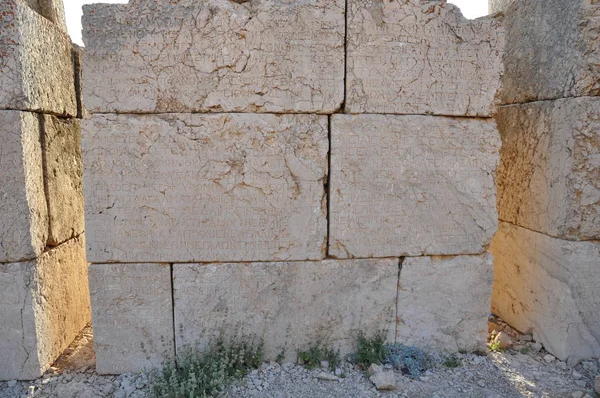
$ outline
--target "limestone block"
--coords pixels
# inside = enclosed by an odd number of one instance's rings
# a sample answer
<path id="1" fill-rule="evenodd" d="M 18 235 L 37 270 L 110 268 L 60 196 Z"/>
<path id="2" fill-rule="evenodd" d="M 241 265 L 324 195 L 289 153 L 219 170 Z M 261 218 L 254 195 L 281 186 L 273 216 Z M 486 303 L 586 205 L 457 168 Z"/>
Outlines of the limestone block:
<path id="1" fill-rule="evenodd" d="M 87 278 L 87 263 L 85 259 L 85 247 L 83 237 L 77 237 L 42 255 L 39 259 L 20 263 L 0 264 L 0 359 L 0 380 L 23 379 L 33 379 L 39 377 L 56 359 L 91 319 Z"/>
<path id="2" fill-rule="evenodd" d="M 84 123 L 83 143 L 84 159 L 84 193 L 86 200 L 86 235 L 88 239 L 88 260 L 92 262 L 186 262 L 288 260 L 320 259 L 324 257 L 327 227 L 324 185 L 327 176 L 328 130 L 328 117 L 312 115 L 188 114 L 157 115 L 94 115 Z"/>
<path id="3" fill-rule="evenodd" d="M 14 111 L 0 111 L 0 245 L 0 262 L 13 262 L 32 259 L 40 255 L 45 247 L 48 234 L 47 206 L 45 198 L 42 165 L 42 151 L 40 143 L 40 133 L 38 117 L 33 113 Z"/>
<path id="4" fill-rule="evenodd" d="M 58 26 L 29 7 L 20 0 L 5 0 L 0 3 L 0 84 L 0 109 L 13 109 L 39 111 L 64 115 L 77 115 L 74 85 L 74 74 L 71 50 L 71 42 L 67 34 Z"/>
<path id="5" fill-rule="evenodd" d="M 89 268 L 89 275 L 96 360 L 97 371 L 101 374 L 118 374 L 128 372 L 139 372 L 145 369 L 151 369 L 161 365 L 164 360 L 174 355 L 172 296 L 171 281 L 171 270 L 169 264 L 92 264 Z"/>
<path id="6" fill-rule="evenodd" d="M 82 177 L 83 167 L 81 157 L 81 130 L 80 121 L 76 119 L 61 119 L 51 116 L 43 116 L 44 139 L 43 141 L 45 177 L 48 207 L 49 227 L 48 245 L 56 245 L 84 232 L 84 213 L 82 183 Z"/>
<path id="7" fill-rule="evenodd" d="M 521 332 L 533 333 L 535 340 L 541 342 L 548 351 L 562 360 L 566 360 L 570 355 L 579 358 L 600 357 L 600 319 L 597 312 L 600 307 L 600 284 L 598 278 L 600 267 L 600 241 L 576 242 L 557 239 L 507 223 L 500 223 L 499 231 L 495 237 L 491 247 L 495 260 L 494 269 L 495 276 L 492 300 L 492 311 L 501 317 L 509 324 Z"/>
<path id="8" fill-rule="evenodd" d="M 587 0 L 579 1 L 549 0 L 521 0 L 514 2 L 512 6 L 505 9 L 506 47 L 505 69 L 501 99 L 504 104 L 522 103 L 539 100 L 578 96 L 600 96 L 600 46 L 598 46 L 598 32 L 600 28 L 600 2 Z"/>
<path id="9" fill-rule="evenodd" d="M 503 11 L 507 9 L 510 5 L 516 1 L 517 0 L 488 0 L 488 9 L 490 13 L 494 13 Z"/>
<path id="10" fill-rule="evenodd" d="M 339 349 L 342 354 L 348 353 L 355 348 L 355 340 L 359 332 L 370 334 L 380 330 L 386 332 L 389 341 L 393 341 L 395 328 L 395 300 L 398 272 L 398 259 L 379 259 L 375 260 L 327 260 L 320 262 L 306 262 L 202 264 L 174 264 L 173 274 L 175 313 L 176 343 L 178 350 L 188 345 L 199 344 L 202 348 L 213 336 L 228 335 L 253 335 L 264 340 L 267 359 L 274 360 L 283 351 L 287 360 L 295 359 L 297 349 L 305 349 L 316 342 Z"/>
<path id="11" fill-rule="evenodd" d="M 454 352 L 461 350 L 473 351 L 484 348 L 487 341 L 488 319 L 493 276 L 492 256 L 489 252 L 481 255 L 471 256 L 413 257 L 405 258 L 402 264 L 399 283 L 396 342 L 428 349 L 440 350 Z"/>
<path id="12" fill-rule="evenodd" d="M 224 112 L 331 113 L 340 108 L 344 95 L 344 64 L 345 0 L 266 0 L 242 1 L 220 0 L 147 1 L 141 0 L 123 4 L 97 4 L 84 6 L 83 37 L 86 47 L 84 58 L 84 104 L 90 112 Z"/>
<path id="13" fill-rule="evenodd" d="M 408 1 L 348 0 L 347 81 L 346 111 L 350 113 L 385 113 L 475 116 L 489 116 L 495 113 L 496 94 L 501 85 L 502 63 L 504 36 L 501 19 L 494 17 L 480 18 L 476 20 L 466 20 L 457 7 L 444 1 Z"/>
<path id="14" fill-rule="evenodd" d="M 600 98 L 582 98 L 537 102 L 521 105 L 501 107 L 497 119 L 502 138 L 501 161 L 497 179 L 499 216 L 502 220 L 553 236 L 574 240 L 600 239 Z"/>
<path id="15" fill-rule="evenodd" d="M 63 0 L 22 0 L 35 11 L 54 23 L 58 26 L 64 31 L 67 31 L 64 8 L 63 4 Z"/>
<path id="16" fill-rule="evenodd" d="M 478 254 L 484 251 L 496 230 L 495 188 L 493 176 L 498 160 L 500 141 L 496 126 L 492 119 L 474 119 L 421 116 L 367 115 L 333 115 L 332 120 L 331 143 L 330 216 L 329 254 L 338 258 L 468 254 Z"/>

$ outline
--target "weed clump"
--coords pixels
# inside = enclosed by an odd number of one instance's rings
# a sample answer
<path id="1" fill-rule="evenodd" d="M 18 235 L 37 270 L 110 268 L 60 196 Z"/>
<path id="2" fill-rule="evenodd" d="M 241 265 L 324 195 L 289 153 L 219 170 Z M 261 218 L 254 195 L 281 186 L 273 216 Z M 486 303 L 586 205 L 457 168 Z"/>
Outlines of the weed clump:
<path id="1" fill-rule="evenodd" d="M 329 365 L 330 370 L 334 370 L 340 365 L 340 355 L 339 350 L 330 349 L 323 347 L 319 342 L 309 347 L 306 351 L 297 350 L 298 363 L 303 365 L 310 369 L 319 367 L 322 361 L 327 361 Z"/>
<path id="2" fill-rule="evenodd" d="M 250 370 L 258 367 L 262 364 L 264 355 L 263 342 L 245 341 L 238 342 L 234 341 L 228 341 L 221 337 L 209 345 L 207 349 L 202 352 L 194 347 L 185 347 L 180 350 L 177 360 L 166 362 L 161 369 L 156 371 L 150 375 L 154 397 L 159 398 L 183 398 L 196 397 L 201 398 L 214 396 L 234 382 L 246 376 Z"/>
<path id="3" fill-rule="evenodd" d="M 357 346 L 357 351 L 352 358 L 355 363 L 367 367 L 373 364 L 382 365 L 386 358 L 386 352 L 385 335 L 379 331 L 373 338 L 368 338 L 362 333 L 358 335 Z"/>
<path id="4" fill-rule="evenodd" d="M 396 369 L 401 371 L 405 375 L 410 378 L 416 379 L 424 372 L 433 366 L 433 361 L 429 355 L 421 349 L 401 344 L 389 344 L 385 346 L 386 350 L 386 363 L 391 365 Z"/>

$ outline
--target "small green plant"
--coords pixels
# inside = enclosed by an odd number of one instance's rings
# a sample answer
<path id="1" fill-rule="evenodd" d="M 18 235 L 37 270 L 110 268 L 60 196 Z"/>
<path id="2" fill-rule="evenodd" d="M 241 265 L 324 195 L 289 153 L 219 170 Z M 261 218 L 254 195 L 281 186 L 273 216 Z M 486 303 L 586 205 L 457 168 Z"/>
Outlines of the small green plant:
<path id="1" fill-rule="evenodd" d="M 177 361 L 169 361 L 163 364 L 162 370 L 157 370 L 150 374 L 150 379 L 152 383 L 152 391 L 155 398 L 201 398 L 214 396 L 231 384 L 247 375 L 250 370 L 256 368 L 262 364 L 264 354 L 262 341 L 257 342 L 247 339 L 239 341 L 235 338 L 228 340 L 222 337 L 209 345 L 206 350 L 202 352 L 194 347 L 183 347 L 178 353 Z"/>
<path id="2" fill-rule="evenodd" d="M 381 332 L 377 332 L 374 337 L 369 339 L 364 334 L 360 333 L 358 336 L 357 347 L 357 351 L 352 359 L 358 364 L 367 367 L 373 364 L 382 364 L 386 358 L 385 334 Z"/>
<path id="3" fill-rule="evenodd" d="M 520 349 L 520 353 L 526 355 L 530 352 L 530 348 L 528 347 L 524 347 Z"/>
<path id="4" fill-rule="evenodd" d="M 451 356 L 446 357 L 443 363 L 443 365 L 449 368 L 456 368 L 462 366 L 462 362 L 460 358 L 458 358 L 455 354 L 449 355 Z"/>
<path id="5" fill-rule="evenodd" d="M 321 343 L 316 343 L 311 346 L 305 351 L 298 350 L 297 353 L 298 363 L 302 364 L 310 369 L 316 368 L 320 366 L 322 361 L 327 361 L 331 370 L 336 369 L 340 363 L 340 355 L 339 350 L 335 350 L 324 347 Z"/>
<path id="6" fill-rule="evenodd" d="M 489 344 L 488 342 L 488 347 L 491 352 L 499 352 L 501 351 L 500 342 L 492 341 Z"/>

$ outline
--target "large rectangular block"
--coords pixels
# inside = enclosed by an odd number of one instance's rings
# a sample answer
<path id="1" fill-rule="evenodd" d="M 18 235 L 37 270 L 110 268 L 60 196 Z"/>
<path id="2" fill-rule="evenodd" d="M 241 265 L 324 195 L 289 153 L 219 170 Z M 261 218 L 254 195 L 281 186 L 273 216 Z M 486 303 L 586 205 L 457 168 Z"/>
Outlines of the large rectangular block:
<path id="1" fill-rule="evenodd" d="M 600 47 L 598 43 L 598 32 L 600 28 L 600 3 L 594 0 L 569 1 L 561 0 L 519 0 L 512 2 L 512 6 L 505 8 L 506 47 L 505 70 L 501 97 L 502 103 L 510 104 L 565 97 L 594 96 L 600 95 Z"/>
<path id="2" fill-rule="evenodd" d="M 502 138 L 501 161 L 497 178 L 499 219 L 559 238 L 575 240 L 600 239 L 600 98 L 585 97 L 581 98 L 539 102 L 501 107 L 497 119 Z"/>
<path id="3" fill-rule="evenodd" d="M 491 17 L 468 20 L 464 18 L 457 7 L 444 1 L 408 1 L 348 0 L 347 83 L 346 111 L 350 113 L 378 113 L 427 114 L 473 116 L 489 116 L 495 113 L 496 94 L 500 87 L 504 41 L 504 34 L 501 18 Z"/>
<path id="4" fill-rule="evenodd" d="M 497 223 L 494 174 L 498 160 L 499 136 L 494 120 L 419 116 L 368 115 L 352 116 L 335 114 L 332 118 L 331 150 L 329 254 L 339 258 L 435 255 L 440 254 L 478 254 L 484 251 L 496 230 Z"/>
<path id="5" fill-rule="evenodd" d="M 0 264 L 0 359 L 0 380 L 25 379 L 38 378 L 57 358 L 91 319 L 89 292 L 87 280 L 87 263 L 85 259 L 85 246 L 83 237 L 77 237 L 44 254 L 38 259 L 27 262 L 4 264 Z"/>
<path id="6" fill-rule="evenodd" d="M 0 3 L 0 85 L 0 109 L 13 109 L 37 111 L 73 116 L 77 114 L 74 84 L 74 73 L 71 50 L 72 46 L 69 37 L 62 27 L 52 22 L 29 7 L 21 0 L 5 0 Z M 48 8 L 47 12 L 54 12 Z"/>
<path id="7" fill-rule="evenodd" d="M 271 112 L 332 113 L 340 107 L 344 98 L 344 58 L 345 0 L 260 0 L 251 2 L 223 0 L 141 1 L 125 4 L 97 4 L 84 6 L 83 39 L 86 45 L 84 60 L 84 104 L 90 112 Z"/>
<path id="8" fill-rule="evenodd" d="M 96 360 L 96 368 L 99 374 L 118 374 L 128 372 L 138 372 L 160 366 L 164 360 L 174 356 L 172 291 L 171 286 L 171 267 L 167 264 L 92 264 L 89 268 L 89 275 Z"/>
<path id="9" fill-rule="evenodd" d="M 357 333 L 362 332 L 369 335 L 377 331 L 387 332 L 388 341 L 393 341 L 395 328 L 395 297 L 397 289 L 398 259 L 380 259 L 376 260 L 359 260 L 308 262 L 230 264 L 175 264 L 173 274 L 175 314 L 176 342 L 178 349 L 187 345 L 199 344 L 203 347 L 213 336 L 239 334 L 251 334 L 264 340 L 267 359 L 275 360 L 282 351 L 287 359 L 295 359 L 297 349 L 305 349 L 316 342 L 339 349 L 343 355 L 354 349 Z"/>
<path id="10" fill-rule="evenodd" d="M 495 257 L 494 270 L 495 275 L 492 302 L 492 311 L 521 332 L 533 333 L 536 340 L 541 342 L 547 350 L 562 360 L 572 356 L 579 358 L 600 357 L 600 319 L 597 312 L 600 307 L 600 282 L 597 275 L 600 270 L 600 241 L 582 242 L 565 241 L 507 223 L 500 223 L 499 230 L 494 239 L 491 249 Z"/>
<path id="11" fill-rule="evenodd" d="M 40 255 L 46 245 L 48 233 L 48 219 L 47 205 L 44 190 L 42 163 L 42 150 L 40 142 L 40 132 L 38 116 L 33 113 L 14 111 L 0 111 L 0 262 L 13 262 L 32 259 Z"/>
<path id="12" fill-rule="evenodd" d="M 475 256 L 413 257 L 405 258 L 401 268 L 398 293 L 398 306 L 396 342 L 423 348 L 455 352 L 461 350 L 473 351 L 485 348 L 487 342 L 488 322 L 493 275 L 491 253 Z"/>
<path id="13" fill-rule="evenodd" d="M 327 117 L 311 115 L 188 114 L 150 115 L 95 115 L 84 123 L 83 143 L 84 155 L 84 190 L 86 201 L 86 232 L 88 240 L 88 260 L 92 262 L 186 262 L 288 260 L 320 259 L 324 256 L 327 226 L 324 184 L 327 176 L 328 130 Z"/>
<path id="14" fill-rule="evenodd" d="M 45 115 L 42 122 L 44 138 L 42 143 L 44 154 L 45 183 L 46 187 L 48 207 L 49 229 L 48 244 L 53 246 L 84 233 L 84 211 L 82 181 L 83 166 L 81 156 L 81 128 L 79 119 L 63 119 Z"/>

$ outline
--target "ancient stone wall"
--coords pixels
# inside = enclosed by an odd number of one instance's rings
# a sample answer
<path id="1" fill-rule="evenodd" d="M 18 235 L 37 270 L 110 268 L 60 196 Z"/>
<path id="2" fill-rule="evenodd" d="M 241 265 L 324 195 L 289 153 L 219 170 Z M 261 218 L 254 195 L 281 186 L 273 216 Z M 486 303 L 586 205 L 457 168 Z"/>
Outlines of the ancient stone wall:
<path id="1" fill-rule="evenodd" d="M 98 372 L 114 373 L 154 366 L 188 344 L 202 344 L 220 332 L 253 333 L 265 339 L 268 359 L 283 353 L 289 359 L 312 342 L 322 342 L 348 353 L 358 333 L 386 332 L 388 340 L 451 351 L 481 348 L 485 344 L 492 278 L 492 259 L 486 250 L 497 227 L 495 175 L 501 138 L 493 119 L 502 68 L 503 31 L 500 20 L 490 17 L 468 22 L 456 7 L 442 1 L 384 2 L 377 0 L 302 0 L 202 1 L 132 0 L 129 4 L 84 6 L 83 100 L 90 113 L 83 125 L 84 184 L 87 246 Z"/>
<path id="2" fill-rule="evenodd" d="M 80 102 L 77 96 L 75 59 L 79 56 L 66 33 L 61 2 L 7 0 L 0 2 L 0 207 L 0 380 L 33 379 L 42 374 L 90 320 L 90 304 L 85 255 L 80 137 Z"/>
<path id="3" fill-rule="evenodd" d="M 502 136 L 501 164 L 497 177 L 500 226 L 492 247 L 495 259 L 495 278 L 492 310 L 521 332 L 531 332 L 551 352 L 562 360 L 600 356 L 600 276 L 600 139 L 599 56 L 597 34 L 599 27 L 600 5 L 597 1 L 515 0 L 502 6 L 506 19 L 507 43 L 501 105 L 496 119 Z"/>

